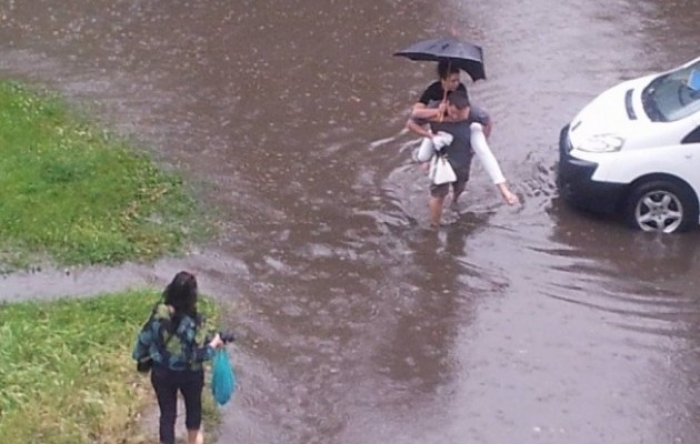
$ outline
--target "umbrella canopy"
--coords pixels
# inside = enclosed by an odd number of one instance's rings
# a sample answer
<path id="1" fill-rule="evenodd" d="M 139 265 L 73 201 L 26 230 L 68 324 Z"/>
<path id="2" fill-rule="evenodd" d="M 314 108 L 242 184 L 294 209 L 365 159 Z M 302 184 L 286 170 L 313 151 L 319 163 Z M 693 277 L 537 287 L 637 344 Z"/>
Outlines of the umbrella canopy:
<path id="1" fill-rule="evenodd" d="M 449 62 L 453 65 L 467 72 L 473 81 L 486 78 L 483 61 L 483 51 L 481 47 L 465 41 L 461 41 L 451 37 L 445 38 L 431 39 L 418 42 L 401 51 L 394 53 L 395 56 L 402 56 L 417 61 L 440 61 L 445 60 Z"/>

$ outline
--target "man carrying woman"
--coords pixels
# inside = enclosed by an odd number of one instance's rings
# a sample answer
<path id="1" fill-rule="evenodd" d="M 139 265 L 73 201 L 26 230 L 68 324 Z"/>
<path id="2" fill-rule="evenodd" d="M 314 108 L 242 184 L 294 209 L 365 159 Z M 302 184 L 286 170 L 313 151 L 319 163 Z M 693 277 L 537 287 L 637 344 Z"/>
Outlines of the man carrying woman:
<path id="1" fill-rule="evenodd" d="M 445 91 L 446 101 L 440 102 L 437 107 L 414 107 L 408 125 L 413 132 L 424 137 L 432 137 L 440 131 L 452 135 L 452 142 L 439 153 L 445 155 L 456 176 L 456 182 L 441 184 L 431 183 L 429 205 L 431 226 L 435 227 L 439 226 L 445 197 L 447 196 L 451 185 L 453 193 L 452 204 L 455 205 L 464 190 L 470 174 L 471 161 L 474 153 L 477 154 L 492 180 L 496 185 L 506 203 L 513 205 L 519 202 L 518 197 L 510 190 L 497 162 L 486 142 L 486 128 L 490 119 L 486 113 L 473 113 L 466 91 Z M 425 123 L 429 124 L 429 128 L 424 128 Z"/>

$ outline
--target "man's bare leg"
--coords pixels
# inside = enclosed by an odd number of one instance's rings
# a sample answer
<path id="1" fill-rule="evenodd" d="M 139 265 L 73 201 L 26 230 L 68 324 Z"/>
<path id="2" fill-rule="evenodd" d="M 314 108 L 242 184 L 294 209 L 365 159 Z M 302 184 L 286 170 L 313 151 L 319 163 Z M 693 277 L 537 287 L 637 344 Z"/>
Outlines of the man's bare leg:
<path id="1" fill-rule="evenodd" d="M 453 193 L 452 200 L 450 206 L 454 211 L 458 211 L 459 209 L 459 205 L 458 200 L 463 193 L 466 189 L 466 183 L 461 183 L 463 184 L 455 184 L 453 185 L 452 190 L 452 195 Z M 457 185 L 456 188 L 454 185 Z"/>
<path id="2" fill-rule="evenodd" d="M 452 199 L 450 205 L 451 209 L 455 211 L 457 211 L 459 208 L 458 198 L 461 196 L 462 192 L 458 192 L 460 193 L 453 193 Z"/>
<path id="3" fill-rule="evenodd" d="M 444 197 L 440 196 L 431 196 L 429 202 L 430 218 L 431 222 L 431 226 L 436 228 L 439 227 L 441 218 L 444 200 Z"/>

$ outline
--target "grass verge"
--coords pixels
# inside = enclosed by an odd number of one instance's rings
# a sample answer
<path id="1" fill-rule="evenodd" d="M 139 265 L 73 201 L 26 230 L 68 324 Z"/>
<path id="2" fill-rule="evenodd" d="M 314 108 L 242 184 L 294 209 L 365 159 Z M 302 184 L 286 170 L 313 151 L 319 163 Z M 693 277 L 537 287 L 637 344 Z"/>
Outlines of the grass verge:
<path id="1" fill-rule="evenodd" d="M 69 109 L 59 98 L 37 94 L 14 82 L 0 82 L 0 240 L 0 262 L 9 265 L 9 269 L 26 266 L 46 256 L 62 265 L 89 264 L 113 264 L 136 259 L 150 259 L 181 250 L 191 234 L 202 230 L 195 222 L 195 205 L 178 176 L 158 170 L 146 155 L 135 152 L 124 141 L 98 129 Z"/>
<path id="2" fill-rule="evenodd" d="M 143 290 L 100 296 L 88 299 L 64 299 L 52 302 L 28 302 L 0 305 L 0 422 L 0 442 L 56 444 L 79 444 L 83 443 L 128 444 L 143 442 L 138 422 L 139 414 L 155 402 L 148 377 L 139 375 L 131 358 L 131 351 L 137 333 L 158 297 L 158 291 Z M 205 424 L 214 425 L 218 422 L 218 414 L 209 390 L 205 387 Z M 212 326 L 218 324 L 218 308 L 211 300 L 201 298 L 200 311 L 209 315 Z"/>

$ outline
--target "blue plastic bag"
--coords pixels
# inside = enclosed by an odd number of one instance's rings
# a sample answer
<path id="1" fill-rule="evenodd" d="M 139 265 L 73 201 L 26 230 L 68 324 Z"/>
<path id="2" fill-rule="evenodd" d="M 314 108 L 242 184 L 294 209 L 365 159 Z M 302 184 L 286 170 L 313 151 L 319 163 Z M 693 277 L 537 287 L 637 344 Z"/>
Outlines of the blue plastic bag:
<path id="1" fill-rule="evenodd" d="M 212 393 L 217 404 L 222 405 L 226 404 L 232 396 L 235 389 L 236 381 L 235 375 L 228 355 L 225 348 L 221 348 L 215 352 L 212 364 L 212 376 L 211 385 Z"/>

